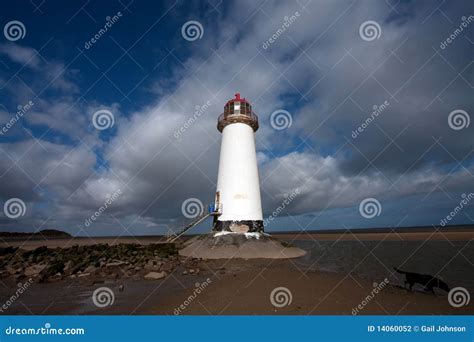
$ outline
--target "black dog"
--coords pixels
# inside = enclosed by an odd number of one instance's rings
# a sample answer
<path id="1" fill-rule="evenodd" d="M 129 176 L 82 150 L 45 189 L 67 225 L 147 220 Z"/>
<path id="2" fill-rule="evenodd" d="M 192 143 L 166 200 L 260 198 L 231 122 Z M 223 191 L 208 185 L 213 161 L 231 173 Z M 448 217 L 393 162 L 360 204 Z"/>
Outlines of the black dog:
<path id="1" fill-rule="evenodd" d="M 437 287 L 447 292 L 451 291 L 449 287 L 446 283 L 439 279 L 430 275 L 420 274 L 419 273 L 407 272 L 394 268 L 395 271 L 399 273 L 404 274 L 406 278 L 404 283 L 406 288 L 407 284 L 410 291 L 411 291 L 414 284 L 418 283 L 424 286 L 426 291 L 431 291 L 434 295 L 434 288 Z"/>

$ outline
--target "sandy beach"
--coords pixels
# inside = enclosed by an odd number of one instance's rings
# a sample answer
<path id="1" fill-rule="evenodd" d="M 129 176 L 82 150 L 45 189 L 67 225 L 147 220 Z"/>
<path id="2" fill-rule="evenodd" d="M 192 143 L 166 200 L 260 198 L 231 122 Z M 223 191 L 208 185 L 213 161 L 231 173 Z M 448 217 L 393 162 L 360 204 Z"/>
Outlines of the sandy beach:
<path id="1" fill-rule="evenodd" d="M 179 268 L 164 280 L 146 280 L 127 277 L 119 280 L 81 279 L 75 281 L 68 279 L 53 283 L 33 284 L 4 314 L 149 314 L 172 315 L 176 314 L 193 315 L 271 315 L 275 314 L 298 315 L 346 315 L 359 314 L 363 315 L 474 314 L 473 304 L 460 308 L 454 308 L 449 305 L 446 293 L 429 294 L 416 291 L 411 292 L 394 285 L 389 284 L 364 305 L 364 301 L 374 289 L 374 282 L 348 275 L 344 276 L 320 272 L 306 272 L 298 269 L 289 261 L 276 261 L 269 263 L 260 260 L 249 265 L 244 261 L 233 260 L 229 262 L 199 262 L 202 271 L 197 276 L 183 275 Z M 114 303 L 104 308 L 97 308 L 90 299 L 94 290 L 104 286 L 111 288 L 114 293 Z M 271 292 L 277 287 L 284 287 L 290 290 L 292 298 L 290 303 L 280 308 L 272 305 L 270 298 Z M 10 295 L 16 284 L 9 284 L 8 289 L 3 286 L 0 292 L 0 297 L 3 301 Z M 203 282 L 209 282 L 205 289 L 196 295 L 196 290 Z M 358 305 L 363 305 L 361 309 L 356 312 Z"/>
<path id="2" fill-rule="evenodd" d="M 400 261 L 375 249 L 361 255 L 355 248 L 340 256 L 338 251 L 351 246 L 387 243 L 395 252 L 399 251 L 398 242 L 412 246 L 414 251 L 421 250 L 430 244 L 447 246 L 454 245 L 452 253 L 456 250 L 469 259 L 473 232 L 418 232 L 414 233 L 400 233 L 275 235 L 277 238 L 302 247 L 314 245 L 306 257 L 286 260 L 264 259 L 245 260 L 241 259 L 206 260 L 181 257 L 176 252 L 182 245 L 182 241 L 174 248 L 164 244 L 162 237 L 100 238 L 83 238 L 22 241 L 18 239 L 2 242 L 2 247 L 22 247 L 14 253 L 28 253 L 30 260 L 40 246 L 48 246 L 37 259 L 52 260 L 51 254 L 66 260 L 74 249 L 74 258 L 81 250 L 89 261 L 91 255 L 97 255 L 98 261 L 79 270 L 64 269 L 41 280 L 41 273 L 26 277 L 26 267 L 22 267 L 20 262 L 1 270 L 0 302 L 9 304 L 0 314 L 149 314 L 172 315 L 271 315 L 278 314 L 301 315 L 389 315 L 474 314 L 473 302 L 458 308 L 449 304 L 447 292 L 437 288 L 435 294 L 427 292 L 420 286 L 415 286 L 411 292 L 403 288 L 404 276 L 395 272 L 391 266 L 400 266 Z M 437 275 L 457 286 L 455 274 L 472 274 L 473 266 L 460 255 L 458 261 L 453 262 Z M 93 301 L 94 291 L 105 286 L 111 291 L 114 301 L 100 308 Z M 348 267 L 330 271 L 323 260 L 328 249 L 340 257 L 339 262 Z M 10 300 L 20 284 L 31 278 L 33 282 L 14 301 Z M 373 264 L 366 264 L 365 268 L 376 272 L 364 272 L 359 269 L 369 257 L 374 258 Z M 416 270 L 418 264 L 407 261 L 403 267 Z M 321 252 L 316 247 L 325 243 L 328 247 Z M 14 255 L 2 256 L 3 264 Z M 349 259 L 354 259 L 355 266 L 347 264 Z M 377 259 L 385 265 L 376 267 Z M 434 258 L 429 266 L 437 266 Z M 115 253 L 104 258 L 103 253 Z M 422 254 L 417 261 L 426 259 Z M 461 243 L 463 249 L 456 247 Z"/>

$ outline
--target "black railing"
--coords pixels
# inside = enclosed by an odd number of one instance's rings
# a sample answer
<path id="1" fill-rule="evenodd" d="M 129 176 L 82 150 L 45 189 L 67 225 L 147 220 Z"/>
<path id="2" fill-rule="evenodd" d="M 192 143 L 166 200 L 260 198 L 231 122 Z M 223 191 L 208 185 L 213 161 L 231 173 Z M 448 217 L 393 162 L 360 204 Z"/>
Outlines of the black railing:
<path id="1" fill-rule="evenodd" d="M 218 124 L 217 126 L 219 131 L 222 132 L 223 128 L 229 124 L 238 122 L 243 123 L 250 125 L 253 129 L 255 131 L 257 130 L 259 126 L 258 122 L 258 118 L 256 114 L 253 112 L 246 114 L 235 113 L 233 114 L 222 113 L 218 118 Z"/>

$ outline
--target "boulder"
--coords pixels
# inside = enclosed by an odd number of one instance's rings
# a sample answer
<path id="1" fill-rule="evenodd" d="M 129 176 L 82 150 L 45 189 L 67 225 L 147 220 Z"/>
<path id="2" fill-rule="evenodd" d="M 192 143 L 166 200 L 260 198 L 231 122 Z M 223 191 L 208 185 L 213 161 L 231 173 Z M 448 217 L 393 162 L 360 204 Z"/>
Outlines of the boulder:
<path id="1" fill-rule="evenodd" d="M 73 261 L 71 260 L 70 260 L 66 262 L 65 265 L 64 269 L 64 273 L 69 273 L 71 272 L 74 265 Z"/>
<path id="2" fill-rule="evenodd" d="M 26 277 L 33 277 L 38 275 L 46 266 L 46 265 L 39 264 L 35 264 L 26 268 L 24 273 Z"/>
<path id="3" fill-rule="evenodd" d="M 92 265 L 90 267 L 89 265 L 86 269 L 85 267 L 84 273 L 89 273 L 91 274 L 95 272 L 96 271 L 96 267 Z"/>
<path id="4" fill-rule="evenodd" d="M 144 277 L 144 279 L 148 279 L 155 280 L 162 279 L 166 277 L 166 272 L 148 272 Z"/>
<path id="5" fill-rule="evenodd" d="M 115 261 L 113 262 L 108 263 L 104 266 L 109 267 L 114 267 L 121 266 L 126 264 L 126 262 L 122 261 Z"/>
<path id="6" fill-rule="evenodd" d="M 151 260 L 147 262 L 144 267 L 145 270 L 150 270 L 148 271 L 155 270 L 157 267 L 153 264 L 155 263 Z"/>

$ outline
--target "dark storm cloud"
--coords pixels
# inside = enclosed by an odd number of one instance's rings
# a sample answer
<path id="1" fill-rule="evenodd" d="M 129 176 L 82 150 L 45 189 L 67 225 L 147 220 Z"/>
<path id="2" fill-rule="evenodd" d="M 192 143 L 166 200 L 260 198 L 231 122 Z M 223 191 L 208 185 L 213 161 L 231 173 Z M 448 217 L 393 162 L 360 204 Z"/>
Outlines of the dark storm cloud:
<path id="1" fill-rule="evenodd" d="M 76 146 L 48 143 L 45 151 L 36 143 L 18 164 L 31 174 L 26 178 L 9 158 L 3 163 L 2 198 L 21 197 L 35 205 L 46 203 L 56 209 L 48 224 L 99 234 L 118 224 L 133 232 L 156 232 L 155 228 L 181 224 L 181 202 L 193 196 L 206 203 L 212 200 L 216 182 L 220 136 L 216 129 L 216 119 L 226 101 L 237 89 L 251 101 L 260 118 L 260 129 L 256 134 L 264 210 L 268 214 L 296 189 L 301 192 L 286 210 L 284 214 L 305 214 L 317 211 L 357 206 L 362 198 L 371 197 L 397 201 L 424 193 L 462 191 L 472 184 L 472 126 L 456 132 L 448 124 L 448 114 L 457 108 L 473 114 L 472 77 L 472 27 L 445 49 L 439 46 L 470 13 L 469 5 L 460 1 L 443 5 L 441 14 L 434 2 L 407 2 L 392 4 L 383 1 L 353 2 L 340 1 L 270 2 L 260 3 L 240 1 L 229 4 L 206 28 L 205 39 L 193 43 L 193 52 L 172 74 L 166 82 L 154 75 L 155 83 L 147 88 L 163 96 L 138 112 L 122 116 L 118 103 L 110 105 L 116 116 L 116 134 L 106 143 L 99 141 L 97 131 L 90 131 L 91 113 L 100 108 L 101 104 L 73 106 L 76 87 L 67 75 L 63 76 L 62 91 L 71 93 L 71 98 L 60 97 L 61 101 L 45 100 L 27 120 L 30 124 L 44 125 L 72 137 L 77 135 L 82 139 Z M 89 229 L 82 222 L 118 188 L 123 192 L 102 217 Z M 291 112 L 293 126 L 281 131 L 274 130 L 270 124 L 270 114 L 279 108 Z M 359 34 L 359 26 L 370 19 L 380 24 L 381 32 L 379 39 L 364 41 Z M 20 63 L 32 53 L 24 48 L 9 49 L 3 46 L 1 52 Z M 32 141 L 2 144 L 2 149 L 15 155 L 27 150 Z M 374 106 L 386 103 L 385 108 L 354 138 L 352 133 L 370 117 Z M 48 71 L 41 61 L 32 59 L 30 69 L 44 75 Z M 94 149 L 99 149 L 107 164 L 98 169 Z M 37 225 L 50 216 L 38 210 Z M 43 192 L 30 191 L 38 181 Z M 210 104 L 201 113 L 195 108 Z M 433 219 L 423 210 L 427 223 Z M 168 84 L 177 84 L 171 93 Z"/>

